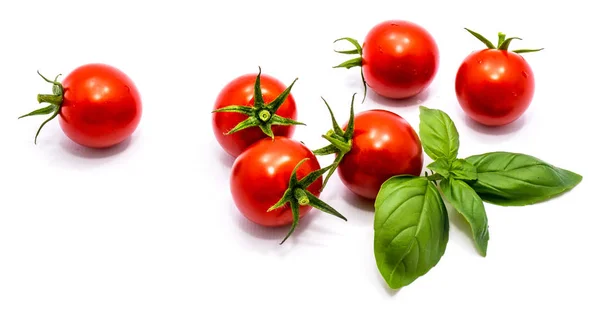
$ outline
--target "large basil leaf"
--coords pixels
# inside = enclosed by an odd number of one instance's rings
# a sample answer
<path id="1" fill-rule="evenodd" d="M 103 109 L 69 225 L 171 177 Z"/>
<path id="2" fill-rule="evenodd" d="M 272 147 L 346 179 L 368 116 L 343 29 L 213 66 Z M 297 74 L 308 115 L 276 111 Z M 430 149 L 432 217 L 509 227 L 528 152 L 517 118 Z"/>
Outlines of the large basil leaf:
<path id="1" fill-rule="evenodd" d="M 391 288 L 396 289 L 406 286 L 425 274 L 438 263 L 445 251 L 448 240 L 449 231 L 448 214 L 441 196 L 434 184 L 423 177 L 399 176 L 390 178 L 382 186 L 375 203 L 374 238 L 374 250 L 376 262 L 380 273 Z"/>
<path id="2" fill-rule="evenodd" d="M 442 180 L 440 184 L 440 188 L 445 197 L 450 203 L 467 221 L 470 225 L 475 244 L 480 254 L 485 257 L 486 255 L 489 238 L 488 221 L 483 202 L 477 194 L 468 184 L 461 180 L 451 178 Z"/>
<path id="3" fill-rule="evenodd" d="M 459 135 L 454 123 L 446 113 L 440 110 L 427 108 L 423 106 L 420 106 L 420 114 L 419 135 L 425 152 L 431 159 L 436 160 L 439 158 L 445 158 L 449 160 L 455 159 L 458 155 L 459 143 Z"/>
<path id="4" fill-rule="evenodd" d="M 475 166 L 477 170 L 477 180 L 470 184 L 483 200 L 490 203 L 506 206 L 520 206 L 532 204 L 547 200 L 572 189 L 581 182 L 582 176 L 575 173 L 549 164 L 539 159 L 525 154 L 505 152 L 491 152 L 466 158 L 467 161 Z"/>

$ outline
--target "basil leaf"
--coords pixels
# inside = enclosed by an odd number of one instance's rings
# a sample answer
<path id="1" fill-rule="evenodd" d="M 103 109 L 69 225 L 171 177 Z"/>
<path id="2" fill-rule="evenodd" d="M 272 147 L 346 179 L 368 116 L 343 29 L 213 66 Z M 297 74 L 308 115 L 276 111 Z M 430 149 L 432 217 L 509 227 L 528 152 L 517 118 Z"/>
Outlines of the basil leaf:
<path id="1" fill-rule="evenodd" d="M 477 180 L 477 170 L 475 166 L 463 159 L 456 159 L 451 163 L 450 173 L 454 178 L 462 180 Z"/>
<path id="2" fill-rule="evenodd" d="M 412 175 L 399 175 L 390 178 L 383 183 L 376 197 L 374 205 L 375 208 L 380 205 L 387 200 L 389 196 L 394 194 L 401 190 L 404 182 L 412 179 L 419 178 Z"/>
<path id="3" fill-rule="evenodd" d="M 448 240 L 449 232 L 448 214 L 441 196 L 434 184 L 425 177 L 403 176 L 389 178 L 382 186 L 375 203 L 374 236 L 374 250 L 377 267 L 388 285 L 395 290 L 408 285 L 425 274 L 438 263 L 445 251 Z"/>
<path id="4" fill-rule="evenodd" d="M 581 182 L 582 176 L 573 172 L 553 166 L 537 158 L 525 154 L 505 152 L 493 152 L 469 157 L 466 160 L 477 168 L 477 180 L 470 185 L 484 201 L 503 206 L 522 206 L 541 202 L 552 198 L 570 190 Z"/>
<path id="5" fill-rule="evenodd" d="M 445 197 L 450 203 L 467 221 L 470 225 L 475 244 L 480 254 L 485 257 L 486 255 L 489 238 L 488 221 L 484 205 L 482 200 L 472 188 L 468 184 L 461 180 L 452 178 L 442 180 L 440 184 L 440 188 Z"/>
<path id="6" fill-rule="evenodd" d="M 459 143 L 459 135 L 454 123 L 446 113 L 437 109 L 430 109 L 420 105 L 420 114 L 419 135 L 421 139 L 424 151 L 431 159 L 436 160 L 440 158 L 445 158 L 449 160 L 455 159 L 458 155 Z"/>
<path id="7" fill-rule="evenodd" d="M 444 177 L 445 178 L 449 178 L 450 174 L 450 170 L 451 166 L 450 161 L 445 158 L 438 158 L 438 159 L 428 165 L 427 168 L 428 168 Z"/>

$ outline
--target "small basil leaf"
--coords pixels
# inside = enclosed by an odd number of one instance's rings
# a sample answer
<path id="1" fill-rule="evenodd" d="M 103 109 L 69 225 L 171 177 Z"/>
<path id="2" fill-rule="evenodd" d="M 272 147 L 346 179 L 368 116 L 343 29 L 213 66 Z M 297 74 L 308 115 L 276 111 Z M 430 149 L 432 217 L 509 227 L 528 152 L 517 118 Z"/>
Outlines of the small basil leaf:
<path id="1" fill-rule="evenodd" d="M 459 144 L 459 135 L 454 123 L 446 113 L 440 110 L 427 108 L 423 106 L 420 106 L 420 114 L 419 135 L 422 141 L 423 148 L 425 152 L 431 159 L 436 160 L 440 158 L 445 158 L 451 160 L 456 158 L 458 154 Z"/>
<path id="2" fill-rule="evenodd" d="M 491 152 L 466 158 L 467 162 L 473 164 L 477 170 L 477 180 L 470 185 L 484 201 L 503 206 L 520 206 L 538 203 L 552 198 L 570 190 L 581 182 L 582 176 L 570 171 L 556 167 L 530 155 L 506 152 Z"/>
<path id="3" fill-rule="evenodd" d="M 450 173 L 454 178 L 462 180 L 477 180 L 477 170 L 475 166 L 463 159 L 456 159 L 451 163 Z"/>
<path id="4" fill-rule="evenodd" d="M 445 197 L 449 202 L 466 220 L 469 223 L 475 243 L 477 249 L 482 256 L 486 256 L 489 237 L 488 220 L 483 202 L 477 194 L 468 184 L 461 180 L 451 178 L 442 180 L 440 184 L 440 188 Z"/>
<path id="5" fill-rule="evenodd" d="M 449 178 L 450 174 L 450 169 L 451 165 L 449 161 L 445 158 L 438 158 L 438 159 L 428 165 L 427 168 L 428 168 L 444 177 L 445 178 Z"/>
<path id="6" fill-rule="evenodd" d="M 390 288 L 397 289 L 408 285 L 425 274 L 438 263 L 445 251 L 448 240 L 449 231 L 448 214 L 441 196 L 434 184 L 423 177 L 398 176 L 390 179 L 382 185 L 375 204 L 374 235 L 374 253 L 378 269 Z"/>

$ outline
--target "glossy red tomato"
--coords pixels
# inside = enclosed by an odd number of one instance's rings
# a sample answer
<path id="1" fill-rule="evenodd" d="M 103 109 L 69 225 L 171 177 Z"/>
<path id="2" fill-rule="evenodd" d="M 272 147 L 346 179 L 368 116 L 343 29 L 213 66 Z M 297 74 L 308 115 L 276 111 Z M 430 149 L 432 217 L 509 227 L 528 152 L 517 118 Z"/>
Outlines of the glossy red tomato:
<path id="1" fill-rule="evenodd" d="M 259 126 L 253 126 L 230 134 L 226 134 L 240 123 L 248 119 L 250 116 L 243 113 L 233 112 L 220 112 L 212 114 L 212 123 L 214 135 L 221 146 L 231 156 L 236 157 L 252 144 L 268 136 L 263 132 Z M 227 107 L 232 105 L 237 106 L 254 107 L 256 96 L 254 92 L 255 88 L 256 76 L 251 74 L 247 74 L 239 77 L 228 83 L 221 91 L 218 96 L 214 105 L 214 110 Z M 286 90 L 286 86 L 274 77 L 263 74 L 260 77 L 260 89 L 262 93 L 263 101 L 266 104 L 273 102 L 276 98 Z M 290 93 L 276 111 L 277 116 L 295 121 L 297 117 L 297 110 L 295 100 Z M 292 137 L 295 130 L 295 125 L 273 125 L 271 128 L 274 136 Z M 266 123 L 273 122 L 271 118 L 275 113 L 269 112 L 269 118 L 266 119 Z M 251 115 L 258 118 L 262 110 L 256 111 Z"/>
<path id="2" fill-rule="evenodd" d="M 342 183 L 356 194 L 368 199 L 375 199 L 382 184 L 388 179 L 396 175 L 408 174 L 417 176 L 421 174 L 424 159 L 421 142 L 416 132 L 404 118 L 392 112 L 385 110 L 369 110 L 355 115 L 354 133 L 352 138 L 351 149 L 342 159 L 337 170 Z"/>
<path id="3" fill-rule="evenodd" d="M 142 106 L 139 92 L 131 79 L 118 69 L 104 64 L 90 64 L 78 68 L 65 78 L 63 82 L 64 88 L 64 100 L 59 119 L 61 127 L 67 136 L 74 141 L 84 146 L 101 148 L 115 145 L 123 141 L 133 133 L 141 120 Z"/>
<path id="4" fill-rule="evenodd" d="M 421 26 L 408 21 L 396 20 L 390 20 L 375 25 L 368 33 L 363 43 L 361 59 L 357 62 L 351 62 L 346 66 L 339 66 L 349 68 L 356 66 L 361 66 L 366 84 L 375 92 L 382 96 L 394 99 L 405 99 L 421 93 L 431 84 L 437 73 L 439 64 L 439 53 L 437 44 L 431 34 Z M 354 43 L 357 50 L 361 48 Z"/>
<path id="5" fill-rule="evenodd" d="M 455 82 L 455 90 L 459 104 L 467 115 L 475 121 L 488 126 L 500 126 L 508 124 L 518 119 L 528 109 L 534 96 L 535 84 L 534 74 L 530 66 L 520 53 L 540 51 L 542 49 L 530 50 L 508 50 L 509 44 L 514 38 L 505 39 L 504 34 L 500 33 L 498 46 L 494 46 L 490 41 L 469 30 L 473 35 L 486 44 L 489 48 L 473 52 L 467 56 L 461 64 L 457 72 Z"/>
<path id="6" fill-rule="evenodd" d="M 289 186 L 290 177 L 297 164 L 304 159 L 309 158 L 297 169 L 297 179 L 301 179 L 310 173 L 321 168 L 316 156 L 304 145 L 296 141 L 277 135 L 274 139 L 266 138 L 260 140 L 248 148 L 236 158 L 232 168 L 230 180 L 230 190 L 235 204 L 241 213 L 252 222 L 265 226 L 271 227 L 287 225 L 292 223 L 293 217 L 289 204 L 282 208 L 268 212 L 267 210 L 280 200 Z M 315 196 L 319 197 L 323 179 L 319 177 L 316 181 L 309 185 L 306 189 Z M 300 219 L 313 207 L 308 205 L 300 206 Z"/>
<path id="7" fill-rule="evenodd" d="M 471 119 L 488 126 L 499 126 L 508 124 L 518 119 L 529 107 L 533 99 L 535 84 L 533 71 L 521 55 L 508 51 L 486 49 L 471 54 L 463 61 L 458 70 L 455 83 L 456 94 L 460 105 L 464 111 Z"/>
<path id="8" fill-rule="evenodd" d="M 59 123 L 64 133 L 72 140 L 81 145 L 94 148 L 103 148 L 113 146 L 123 141 L 133 133 L 141 120 L 142 104 L 139 93 L 134 83 L 125 73 L 114 67 L 104 64 L 87 64 L 77 68 L 67 75 L 62 83 L 46 80 L 54 84 L 52 94 L 38 96 L 38 101 L 51 103 L 46 110 L 34 112 L 28 115 L 52 114 L 49 120 L 59 115 Z"/>
<path id="9" fill-rule="evenodd" d="M 369 87 L 382 96 L 397 99 L 412 97 L 420 93 L 430 85 L 438 71 L 439 55 L 437 44 L 429 32 L 422 27 L 414 23 L 406 21 L 387 21 L 374 26 L 367 35 L 363 45 L 363 63 L 364 77 Z"/>

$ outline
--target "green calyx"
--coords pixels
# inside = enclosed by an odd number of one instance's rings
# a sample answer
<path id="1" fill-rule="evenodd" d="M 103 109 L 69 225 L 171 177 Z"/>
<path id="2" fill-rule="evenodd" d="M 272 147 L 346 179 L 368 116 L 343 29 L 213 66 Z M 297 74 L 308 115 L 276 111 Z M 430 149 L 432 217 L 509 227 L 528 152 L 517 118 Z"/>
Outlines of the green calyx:
<path id="1" fill-rule="evenodd" d="M 523 40 L 518 37 L 512 37 L 506 38 L 505 34 L 501 32 L 498 33 L 498 42 L 496 46 L 490 41 L 482 35 L 467 28 L 464 29 L 466 30 L 483 43 L 490 49 L 508 50 L 510 43 L 514 40 Z M 542 50 L 545 48 L 540 48 L 538 49 L 520 49 L 512 50 L 512 52 L 520 54 L 524 53 L 537 52 Z"/>
<path id="2" fill-rule="evenodd" d="M 276 114 L 277 111 L 287 98 L 293 86 L 298 79 L 296 78 L 289 87 L 286 88 L 279 96 L 269 103 L 264 102 L 260 83 L 261 69 L 259 66 L 259 72 L 256 79 L 254 87 L 254 107 L 237 105 L 233 105 L 214 110 L 212 113 L 225 112 L 231 112 L 244 114 L 249 117 L 238 124 L 228 132 L 223 134 L 229 135 L 247 128 L 258 126 L 265 134 L 273 139 L 274 135 L 272 129 L 272 125 L 282 125 L 286 126 L 295 125 L 307 125 L 303 123 L 289 118 L 284 118 Z"/>
<path id="3" fill-rule="evenodd" d="M 18 118 L 19 119 L 30 116 L 43 115 L 51 115 L 40 126 L 37 131 L 35 136 L 34 143 L 37 144 L 37 138 L 42 129 L 47 123 L 53 119 L 59 114 L 63 101 L 64 90 L 62 84 L 56 81 L 60 75 L 60 74 L 56 76 L 54 80 L 50 80 L 43 76 L 38 70 L 37 74 L 47 82 L 52 84 L 52 94 L 38 94 L 37 99 L 38 103 L 48 103 L 49 105 L 45 107 L 35 110 L 27 114 L 23 115 Z"/>
<path id="4" fill-rule="evenodd" d="M 358 57 L 351 59 L 333 67 L 334 68 L 344 68 L 349 69 L 355 67 L 361 67 L 361 77 L 363 85 L 363 98 L 362 102 L 363 104 L 366 98 L 367 87 L 362 66 L 363 62 L 362 52 L 362 48 L 358 41 L 352 38 L 344 37 L 345 38 L 340 38 L 334 41 L 334 43 L 344 40 L 350 42 L 354 47 L 354 49 L 348 50 L 334 50 L 334 52 L 342 54 L 353 55 L 359 55 Z"/>
<path id="5" fill-rule="evenodd" d="M 301 206 L 311 206 L 321 211 L 335 216 L 347 221 L 346 218 L 332 207 L 308 191 L 307 188 L 332 167 L 330 166 L 314 171 L 310 173 L 300 180 L 297 177 L 297 169 L 309 158 L 305 158 L 296 165 L 290 177 L 288 189 L 284 193 L 280 200 L 266 211 L 269 212 L 282 208 L 288 204 L 291 209 L 293 217 L 293 221 L 290 229 L 286 237 L 279 243 L 282 244 L 289 238 L 296 228 L 299 222 Z"/>
<path id="6" fill-rule="evenodd" d="M 313 151 L 314 154 L 322 156 L 332 154 L 336 154 L 335 159 L 323 183 L 323 187 L 324 189 L 329 179 L 337 168 L 345 155 L 352 149 L 352 139 L 354 132 L 354 101 L 356 93 L 352 97 L 349 120 L 345 131 L 340 127 L 330 107 L 325 99 L 323 100 L 330 114 L 332 122 L 333 129 L 330 130 L 325 134 L 321 136 L 327 140 L 330 144 L 322 148 Z"/>

